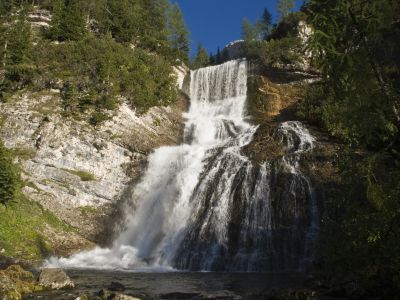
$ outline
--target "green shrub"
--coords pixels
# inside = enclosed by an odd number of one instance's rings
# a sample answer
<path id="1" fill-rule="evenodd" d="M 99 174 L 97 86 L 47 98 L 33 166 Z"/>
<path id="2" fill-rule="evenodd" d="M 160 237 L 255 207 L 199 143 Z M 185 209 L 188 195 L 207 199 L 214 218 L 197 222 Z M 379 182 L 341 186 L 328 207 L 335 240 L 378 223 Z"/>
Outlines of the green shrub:
<path id="1" fill-rule="evenodd" d="M 177 99 L 177 89 L 172 68 L 168 61 L 159 55 L 153 54 L 139 48 L 133 49 L 128 46 L 116 42 L 110 35 L 101 37 L 89 36 L 81 41 L 68 42 L 62 45 L 46 44 L 37 53 L 36 59 L 40 69 L 41 77 L 51 86 L 56 79 L 64 81 L 61 94 L 65 112 L 69 115 L 74 115 L 84 112 L 89 109 L 93 109 L 98 112 L 89 117 L 91 124 L 97 124 L 105 119 L 104 110 L 112 110 L 116 108 L 119 101 L 117 95 L 124 96 L 133 107 L 139 112 L 146 112 L 151 106 L 168 105 Z"/>
<path id="2" fill-rule="evenodd" d="M 19 173 L 17 168 L 12 161 L 12 157 L 10 153 L 0 141 L 0 204 L 4 205 L 14 200 L 19 190 L 20 186 L 20 180 Z"/>
<path id="3" fill-rule="evenodd" d="M 80 170 L 76 170 L 64 169 L 63 170 L 69 173 L 77 176 L 80 177 L 81 181 L 96 181 L 96 177 L 92 174 L 88 172 Z"/>

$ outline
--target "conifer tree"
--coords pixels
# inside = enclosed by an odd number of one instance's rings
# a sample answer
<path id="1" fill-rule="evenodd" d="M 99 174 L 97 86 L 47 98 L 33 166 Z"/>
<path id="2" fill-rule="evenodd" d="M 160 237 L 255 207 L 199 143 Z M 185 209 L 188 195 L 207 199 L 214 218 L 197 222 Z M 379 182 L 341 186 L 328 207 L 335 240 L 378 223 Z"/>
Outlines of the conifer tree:
<path id="1" fill-rule="evenodd" d="M 197 54 L 193 62 L 192 67 L 194 69 L 202 68 L 208 66 L 210 63 L 210 58 L 207 52 L 203 46 L 199 43 L 197 51 Z"/>
<path id="2" fill-rule="evenodd" d="M 263 13 L 262 18 L 258 23 L 257 22 L 262 39 L 266 39 L 269 34 L 270 34 L 272 27 L 272 16 L 270 12 L 269 12 L 267 8 L 266 7 Z"/>
<path id="3" fill-rule="evenodd" d="M 81 0 L 67 0 L 65 3 L 65 7 L 62 12 L 59 27 L 59 40 L 77 40 L 81 39 L 84 35 L 86 31 L 86 25 L 84 12 L 83 8 L 83 4 Z"/>
<path id="4" fill-rule="evenodd" d="M 242 28 L 242 36 L 243 40 L 247 43 L 258 40 L 259 38 L 259 34 L 257 29 L 247 18 L 243 19 Z"/>
<path id="5" fill-rule="evenodd" d="M 222 63 L 222 59 L 220 49 L 218 46 L 216 57 L 215 55 L 215 62 L 217 65 Z"/>
<path id="6" fill-rule="evenodd" d="M 176 54 L 178 58 L 187 63 L 188 61 L 189 45 L 189 41 L 188 37 L 189 33 L 187 28 L 179 5 L 176 2 L 171 8 L 169 16 L 169 35 L 170 45 L 172 49 Z"/>
<path id="7" fill-rule="evenodd" d="M 53 4 L 53 18 L 51 24 L 51 28 L 49 34 L 52 39 L 56 39 L 61 41 L 74 40 L 79 40 L 85 35 L 86 29 L 86 25 L 85 6 L 82 0 L 55 0 Z"/>
<path id="8" fill-rule="evenodd" d="M 0 140 L 0 204 L 4 205 L 13 200 L 14 200 L 19 187 L 19 177 L 15 167 L 12 162 L 12 159 L 8 151 Z"/>
<path id="9" fill-rule="evenodd" d="M 215 57 L 211 51 L 209 55 L 210 61 L 210 65 L 215 65 Z"/>
<path id="10" fill-rule="evenodd" d="M 17 19 L 13 21 L 13 26 L 8 26 L 1 23 L 0 34 L 0 58 L 2 62 L 3 67 L 20 64 L 24 62 L 28 59 L 29 51 L 31 47 L 31 31 L 30 24 L 26 20 L 26 16 L 25 11 L 20 11 Z"/>
<path id="11" fill-rule="evenodd" d="M 295 7 L 295 3 L 294 0 L 279 0 L 277 4 L 277 12 L 278 10 L 280 20 L 289 15 Z"/>

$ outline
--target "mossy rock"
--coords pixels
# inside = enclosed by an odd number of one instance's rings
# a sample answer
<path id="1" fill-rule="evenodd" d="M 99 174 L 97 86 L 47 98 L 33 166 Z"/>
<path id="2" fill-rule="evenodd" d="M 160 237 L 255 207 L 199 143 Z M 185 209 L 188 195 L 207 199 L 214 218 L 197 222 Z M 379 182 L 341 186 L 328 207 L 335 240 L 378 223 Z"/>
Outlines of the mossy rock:
<path id="1" fill-rule="evenodd" d="M 34 276 L 31 272 L 24 270 L 21 266 L 17 265 L 12 265 L 7 268 L 7 269 L 3 271 L 10 279 L 14 281 L 18 280 L 25 281 L 33 282 L 35 281 L 35 277 Z"/>
<path id="2" fill-rule="evenodd" d="M 15 283 L 3 272 L 5 271 L 0 271 L 0 300 L 18 300 L 23 299 L 21 295 L 17 290 Z"/>
<path id="3" fill-rule="evenodd" d="M 31 272 L 24 270 L 21 266 L 17 265 L 13 265 L 4 270 L 0 272 L 0 294 L 2 297 L 0 300 L 7 300 L 22 299 L 22 295 L 36 292 L 43 291 L 43 287 L 37 284 L 35 277 Z"/>

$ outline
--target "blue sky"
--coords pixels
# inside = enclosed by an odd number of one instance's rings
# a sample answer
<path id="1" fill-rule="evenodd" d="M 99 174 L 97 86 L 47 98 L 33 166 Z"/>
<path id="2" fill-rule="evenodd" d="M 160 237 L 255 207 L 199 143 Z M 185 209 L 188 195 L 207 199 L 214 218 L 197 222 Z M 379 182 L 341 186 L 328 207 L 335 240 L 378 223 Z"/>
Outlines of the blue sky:
<path id="1" fill-rule="evenodd" d="M 241 35 L 241 26 L 243 18 L 249 18 L 252 22 L 261 17 L 264 8 L 268 8 L 275 19 L 277 18 L 276 7 L 277 0 L 173 0 L 173 2 L 178 2 L 184 14 L 185 19 L 191 33 L 191 56 L 195 54 L 199 41 L 208 51 L 215 53 L 218 46 L 222 48 L 231 41 L 240 39 Z M 301 5 L 304 0 L 296 0 L 297 10 Z"/>

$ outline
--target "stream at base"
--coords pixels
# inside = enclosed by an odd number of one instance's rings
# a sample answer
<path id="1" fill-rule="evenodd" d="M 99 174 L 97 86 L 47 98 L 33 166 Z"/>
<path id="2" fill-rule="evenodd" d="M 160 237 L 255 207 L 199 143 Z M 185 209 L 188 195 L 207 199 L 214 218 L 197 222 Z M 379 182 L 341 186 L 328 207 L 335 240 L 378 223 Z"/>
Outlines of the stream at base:
<path id="1" fill-rule="evenodd" d="M 53 291 L 26 296 L 24 299 L 61 300 L 71 300 L 75 299 L 82 293 L 88 293 L 93 296 L 102 289 L 109 287 L 111 282 L 118 282 L 125 286 L 126 290 L 122 293 L 140 298 L 144 300 L 149 299 L 194 299 L 198 295 L 205 297 L 199 299 L 258 299 L 266 290 L 285 289 L 294 289 L 301 288 L 305 285 L 306 279 L 304 274 L 298 273 L 239 273 L 197 272 L 168 272 L 152 273 L 91 270 L 76 270 L 65 270 L 76 285 L 76 289 L 63 291 Z"/>

